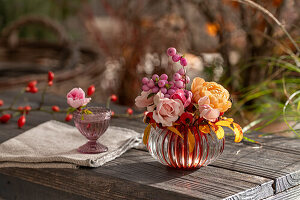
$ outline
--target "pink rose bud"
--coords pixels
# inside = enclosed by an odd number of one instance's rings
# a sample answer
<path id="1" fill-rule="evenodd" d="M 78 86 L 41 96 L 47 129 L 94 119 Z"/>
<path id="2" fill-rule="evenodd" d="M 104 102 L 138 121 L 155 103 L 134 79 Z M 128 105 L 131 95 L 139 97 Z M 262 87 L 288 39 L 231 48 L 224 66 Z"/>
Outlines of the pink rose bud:
<path id="1" fill-rule="evenodd" d="M 85 105 L 90 102 L 91 98 L 85 98 L 85 92 L 80 88 L 73 88 L 67 95 L 67 102 L 70 106 L 74 108 L 78 108 Z"/>

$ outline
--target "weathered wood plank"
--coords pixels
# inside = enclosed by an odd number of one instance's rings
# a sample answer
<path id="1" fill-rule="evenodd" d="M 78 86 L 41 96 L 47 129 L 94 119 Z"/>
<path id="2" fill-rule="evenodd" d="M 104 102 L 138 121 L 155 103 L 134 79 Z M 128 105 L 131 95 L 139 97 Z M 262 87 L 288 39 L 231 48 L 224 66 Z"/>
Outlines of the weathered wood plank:
<path id="1" fill-rule="evenodd" d="M 104 166 L 92 170 L 98 173 L 105 174 L 144 184 L 158 188 L 163 188 L 167 190 L 176 192 L 192 196 L 196 198 L 211 199 L 218 199 L 222 198 L 229 199 L 262 199 L 267 197 L 273 195 L 272 180 L 256 176 L 249 175 L 210 166 L 201 168 L 197 170 L 183 170 L 173 169 L 162 165 L 152 158 L 147 152 L 135 150 L 132 150 L 113 161 L 108 163 Z"/>
<path id="2" fill-rule="evenodd" d="M 176 192 L 169 191 L 159 188 L 154 189 L 153 187 L 114 177 L 104 174 L 96 173 L 89 169 L 27 169 L 5 168 L 0 169 L 0 173 L 12 177 L 16 177 L 21 180 L 31 182 L 42 186 L 43 187 L 48 187 L 54 189 L 54 195 L 56 198 L 60 199 L 59 195 L 55 195 L 56 190 L 70 193 L 90 199 L 196 199 Z M 21 193 L 20 188 L 15 190 L 8 192 L 12 193 Z M 5 187 L 0 189 L 0 197 L 1 195 L 1 190 L 5 190 L 9 189 Z"/>
<path id="3" fill-rule="evenodd" d="M 260 148 L 256 145 L 239 143 L 241 144 L 236 144 L 230 141 L 230 139 L 226 141 L 224 153 L 220 156 L 218 160 L 211 164 L 214 166 L 237 171 L 240 172 L 259 176 L 269 178 L 275 181 L 274 188 L 276 193 L 278 193 L 300 184 L 300 155 L 283 152 L 273 149 L 266 148 L 263 146 Z"/>
<path id="4" fill-rule="evenodd" d="M 291 138 L 274 135 L 270 135 L 262 137 L 260 137 L 258 136 L 262 133 L 258 132 L 253 132 L 249 134 L 249 137 L 258 141 L 262 143 L 265 148 L 272 149 L 283 152 L 291 153 L 300 155 L 300 139 L 298 138 Z"/>
<path id="5" fill-rule="evenodd" d="M 0 174 L 0 200 L 3 198 L 4 199 L 8 200 L 12 199 L 19 200 L 28 200 L 39 199 L 48 200 L 55 199 L 59 196 L 59 199 L 65 199 L 82 200 L 87 199 L 86 197 L 75 195 L 77 194 L 65 192 L 46 187 L 30 182 L 22 180 L 19 179 L 14 177 L 2 174 Z"/>
<path id="6" fill-rule="evenodd" d="M 277 194 L 273 196 L 266 199 L 267 200 L 300 200 L 300 186 L 296 186 L 296 187 L 291 188 L 283 192 Z"/>

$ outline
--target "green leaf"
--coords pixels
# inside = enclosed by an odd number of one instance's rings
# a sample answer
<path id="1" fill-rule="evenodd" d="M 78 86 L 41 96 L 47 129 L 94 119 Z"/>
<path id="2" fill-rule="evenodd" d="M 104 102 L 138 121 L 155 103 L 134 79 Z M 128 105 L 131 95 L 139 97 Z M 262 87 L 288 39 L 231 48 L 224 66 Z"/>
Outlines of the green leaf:
<path id="1" fill-rule="evenodd" d="M 155 93 L 151 93 L 147 96 L 147 100 L 148 99 L 155 95 Z"/>
<path id="2" fill-rule="evenodd" d="M 76 109 L 77 108 L 70 107 L 67 109 L 67 113 L 71 113 L 75 111 Z"/>
<path id="3" fill-rule="evenodd" d="M 92 112 L 90 110 L 86 109 L 85 108 L 85 113 L 88 114 L 92 114 Z"/>
<path id="4" fill-rule="evenodd" d="M 288 98 L 288 99 L 285 103 L 284 107 L 283 108 L 283 117 L 284 121 L 286 124 L 290 129 L 291 130 L 299 137 L 300 137 L 300 134 L 296 131 L 295 131 L 293 127 L 290 127 L 292 126 L 288 123 L 286 113 L 286 109 L 289 104 L 291 101 L 295 96 L 300 94 L 300 90 L 299 90 L 295 92 Z"/>
<path id="5" fill-rule="evenodd" d="M 243 140 L 249 141 L 250 142 L 259 144 L 259 142 L 252 139 L 248 138 L 244 136 L 243 135 Z"/>
<path id="6" fill-rule="evenodd" d="M 81 116 L 81 120 L 84 120 L 84 115 L 82 114 Z"/>

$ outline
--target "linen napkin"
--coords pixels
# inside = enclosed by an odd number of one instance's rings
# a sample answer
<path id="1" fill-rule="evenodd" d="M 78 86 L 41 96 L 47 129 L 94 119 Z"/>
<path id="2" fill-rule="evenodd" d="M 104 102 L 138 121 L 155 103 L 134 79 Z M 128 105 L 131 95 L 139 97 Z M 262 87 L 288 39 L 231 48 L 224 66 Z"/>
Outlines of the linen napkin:
<path id="1" fill-rule="evenodd" d="M 97 154 L 82 154 L 77 152 L 77 148 L 89 141 L 76 129 L 78 128 L 53 120 L 51 120 L 27 131 L 1 144 L 0 145 L 0 167 L 11 167 L 34 168 L 78 168 L 79 166 L 98 167 L 112 160 L 126 152 L 127 150 L 136 146 L 141 142 L 141 134 L 129 129 L 112 126 L 110 126 L 104 134 L 100 137 L 99 141 L 108 147 L 108 152 Z"/>

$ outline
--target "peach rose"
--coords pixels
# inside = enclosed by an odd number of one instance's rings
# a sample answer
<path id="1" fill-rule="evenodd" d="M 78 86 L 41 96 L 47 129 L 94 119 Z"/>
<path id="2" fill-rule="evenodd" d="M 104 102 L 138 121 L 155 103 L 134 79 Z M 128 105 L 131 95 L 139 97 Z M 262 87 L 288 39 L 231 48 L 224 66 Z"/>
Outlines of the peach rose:
<path id="1" fill-rule="evenodd" d="M 198 100 L 199 109 L 200 117 L 208 120 L 212 122 L 215 122 L 216 120 L 220 115 L 220 111 L 218 109 L 214 109 L 209 105 L 210 103 L 210 99 L 206 96 L 202 97 Z"/>
<path id="2" fill-rule="evenodd" d="M 229 92 L 221 85 L 214 82 L 205 82 L 205 80 L 201 78 L 197 77 L 193 81 L 191 88 L 191 90 L 193 94 L 193 100 L 194 102 L 198 102 L 200 98 L 206 96 L 208 97 L 210 101 L 209 106 L 214 109 L 218 109 L 221 112 L 226 112 L 231 106 L 231 102 L 227 99 L 229 99 Z"/>
<path id="3" fill-rule="evenodd" d="M 149 98 L 147 98 L 148 96 L 151 92 L 150 90 L 146 92 L 144 91 L 142 91 L 141 95 L 136 97 L 135 101 L 135 105 L 140 108 L 142 108 L 150 106 L 152 103 L 153 105 L 153 96 Z"/>
<path id="4" fill-rule="evenodd" d="M 164 126 L 172 126 L 172 123 L 176 121 L 180 115 L 184 112 L 184 107 L 182 103 L 179 99 L 175 99 L 163 98 L 163 94 L 160 93 L 162 92 L 158 92 L 155 96 L 154 98 L 154 102 L 156 106 L 156 110 L 154 110 L 153 114 L 153 118 L 157 123 L 161 123 L 163 127 Z"/>

